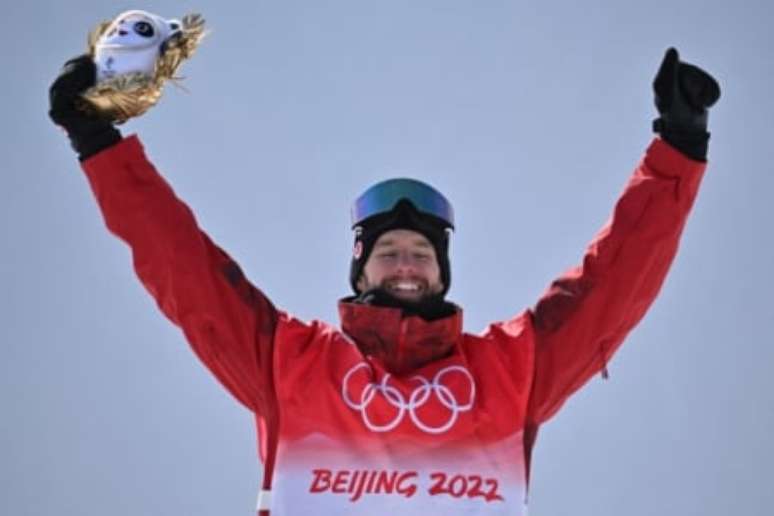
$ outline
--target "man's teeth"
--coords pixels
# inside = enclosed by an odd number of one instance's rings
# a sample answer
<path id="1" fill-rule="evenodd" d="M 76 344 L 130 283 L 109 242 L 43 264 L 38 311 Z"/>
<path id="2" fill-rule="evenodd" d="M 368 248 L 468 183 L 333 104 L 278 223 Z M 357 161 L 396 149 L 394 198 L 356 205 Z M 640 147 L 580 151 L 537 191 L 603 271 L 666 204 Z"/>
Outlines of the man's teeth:
<path id="1" fill-rule="evenodd" d="M 414 283 L 401 282 L 401 283 L 392 284 L 391 288 L 394 290 L 403 291 L 418 291 L 420 288 L 418 284 Z"/>

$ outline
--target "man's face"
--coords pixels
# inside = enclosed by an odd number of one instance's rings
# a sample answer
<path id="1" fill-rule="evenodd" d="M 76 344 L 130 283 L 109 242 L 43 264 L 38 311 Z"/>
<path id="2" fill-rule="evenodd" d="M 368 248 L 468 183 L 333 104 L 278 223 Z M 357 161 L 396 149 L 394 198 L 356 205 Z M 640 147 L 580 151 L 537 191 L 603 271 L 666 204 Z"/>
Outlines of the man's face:
<path id="1" fill-rule="evenodd" d="M 440 280 L 440 269 L 434 247 L 425 236 L 415 231 L 404 229 L 396 229 L 385 232 L 378 238 L 364 267 L 362 275 L 357 284 L 360 292 L 379 287 L 398 299 L 411 302 L 417 302 L 428 296 L 442 292 L 443 286 Z"/>

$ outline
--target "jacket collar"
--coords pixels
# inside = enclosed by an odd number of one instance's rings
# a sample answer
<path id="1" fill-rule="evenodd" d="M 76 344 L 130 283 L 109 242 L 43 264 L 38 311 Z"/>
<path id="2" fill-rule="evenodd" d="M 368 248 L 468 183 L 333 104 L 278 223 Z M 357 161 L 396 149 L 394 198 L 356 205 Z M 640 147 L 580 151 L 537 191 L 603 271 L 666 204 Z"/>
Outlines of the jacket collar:
<path id="1" fill-rule="evenodd" d="M 462 310 L 457 307 L 451 315 L 432 321 L 427 321 L 416 315 L 405 315 L 400 308 L 396 308 L 354 303 L 342 299 L 339 303 L 339 312 L 343 332 L 354 340 L 363 355 L 379 363 L 389 372 L 400 375 L 421 367 L 430 362 L 450 355 L 462 335 Z"/>

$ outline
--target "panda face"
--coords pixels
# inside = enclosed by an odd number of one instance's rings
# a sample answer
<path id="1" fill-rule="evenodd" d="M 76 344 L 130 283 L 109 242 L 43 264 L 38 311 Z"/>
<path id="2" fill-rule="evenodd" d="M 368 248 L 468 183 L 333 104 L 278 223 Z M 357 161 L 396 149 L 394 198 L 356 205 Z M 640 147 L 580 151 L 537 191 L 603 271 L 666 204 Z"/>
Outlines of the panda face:
<path id="1" fill-rule="evenodd" d="M 101 39 L 100 45 L 139 49 L 154 46 L 158 47 L 168 35 L 170 31 L 161 20 L 157 20 L 145 13 L 134 11 L 119 17 L 111 24 Z"/>
<path id="2" fill-rule="evenodd" d="M 140 73 L 149 77 L 154 73 L 157 59 L 164 52 L 165 42 L 176 33 L 182 33 L 181 23 L 177 20 L 167 20 L 149 12 L 136 10 L 122 13 L 110 23 L 94 46 L 94 60 L 98 70 L 97 81 L 108 80 L 120 75 L 132 73 Z"/>

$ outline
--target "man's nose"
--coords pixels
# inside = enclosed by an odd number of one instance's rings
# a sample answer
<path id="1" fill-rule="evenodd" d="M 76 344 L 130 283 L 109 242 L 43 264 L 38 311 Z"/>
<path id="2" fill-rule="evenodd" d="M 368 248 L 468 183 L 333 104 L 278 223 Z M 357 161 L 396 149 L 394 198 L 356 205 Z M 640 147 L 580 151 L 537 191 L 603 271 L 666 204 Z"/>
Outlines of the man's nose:
<path id="1" fill-rule="evenodd" d="M 409 253 L 399 253 L 398 258 L 398 268 L 401 270 L 414 270 L 416 265 L 416 261 L 413 256 Z"/>

